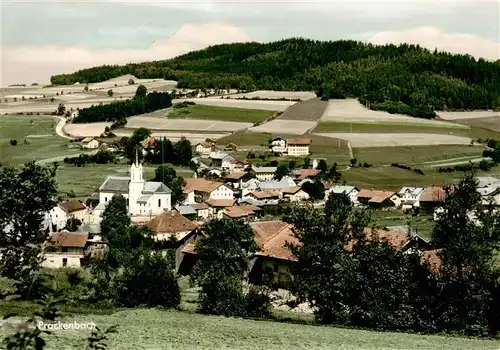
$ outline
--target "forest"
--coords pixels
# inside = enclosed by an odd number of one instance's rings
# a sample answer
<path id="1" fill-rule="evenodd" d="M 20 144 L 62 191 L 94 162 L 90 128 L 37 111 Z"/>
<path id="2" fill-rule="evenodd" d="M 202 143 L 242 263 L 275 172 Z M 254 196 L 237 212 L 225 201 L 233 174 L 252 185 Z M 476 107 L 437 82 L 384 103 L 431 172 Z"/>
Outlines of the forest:
<path id="1" fill-rule="evenodd" d="M 191 52 L 172 59 L 115 66 L 110 65 L 80 70 L 75 73 L 51 76 L 51 84 L 72 84 L 76 82 L 94 83 L 126 74 L 132 74 L 139 78 L 161 78 L 177 80 L 179 88 L 230 88 L 248 91 L 258 89 L 281 90 L 312 90 L 325 99 L 352 97 L 357 98 L 372 109 L 385 110 L 392 113 L 402 113 L 431 119 L 437 110 L 466 110 L 500 108 L 500 61 L 492 62 L 466 55 L 427 50 L 417 45 L 404 44 L 379 46 L 350 40 L 330 41 L 317 41 L 299 38 L 294 38 L 270 43 L 239 43 L 218 45 Z"/>
<path id="2" fill-rule="evenodd" d="M 142 84 L 138 88 L 139 95 L 137 92 L 134 98 L 128 100 L 115 102 L 108 104 L 101 104 L 82 109 L 79 110 L 78 116 L 74 119 L 74 123 L 86 123 L 106 121 L 111 121 L 116 122 L 122 120 L 127 117 L 152 112 L 161 109 L 170 107 L 172 105 L 170 93 L 164 92 L 155 92 L 147 93 L 147 89 Z"/>

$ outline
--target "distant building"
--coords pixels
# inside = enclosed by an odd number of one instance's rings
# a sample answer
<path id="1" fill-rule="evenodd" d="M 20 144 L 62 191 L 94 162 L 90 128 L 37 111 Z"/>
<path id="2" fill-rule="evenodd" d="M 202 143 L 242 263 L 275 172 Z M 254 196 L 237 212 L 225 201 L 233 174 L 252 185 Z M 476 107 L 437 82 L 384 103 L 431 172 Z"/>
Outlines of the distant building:
<path id="1" fill-rule="evenodd" d="M 401 200 L 398 194 L 392 191 L 377 190 L 369 189 L 361 189 L 358 195 L 358 199 L 360 203 L 373 207 L 378 208 L 385 207 L 389 207 L 393 206 L 398 207 L 401 205 Z"/>
<path id="2" fill-rule="evenodd" d="M 203 157 L 209 157 L 211 153 L 216 151 L 217 150 L 216 146 L 214 142 L 205 141 L 200 143 L 195 146 L 195 151 L 201 155 Z"/>
<path id="3" fill-rule="evenodd" d="M 412 187 L 403 187 L 398 193 L 401 198 L 402 210 L 406 210 L 419 207 L 420 205 L 420 197 L 424 191 L 425 189 L 424 188 Z"/>
<path id="4" fill-rule="evenodd" d="M 254 167 L 252 168 L 255 173 L 256 178 L 259 180 L 272 180 L 274 177 L 277 167 Z"/>
<path id="5" fill-rule="evenodd" d="M 430 213 L 434 212 L 434 209 L 441 205 L 446 197 L 446 192 L 443 186 L 427 186 L 420 196 L 419 201 L 421 210 Z"/>
<path id="6" fill-rule="evenodd" d="M 208 199 L 234 199 L 234 191 L 223 183 L 221 182 L 207 180 L 203 178 L 189 178 L 185 180 L 184 193 L 188 195 L 188 200 L 185 204 L 192 204 L 196 202 L 202 202 Z"/>
<path id="7" fill-rule="evenodd" d="M 271 151 L 275 153 L 284 153 L 287 151 L 287 147 L 286 140 L 280 137 L 276 137 L 272 139 L 271 142 L 269 146 Z"/>
<path id="8" fill-rule="evenodd" d="M 98 149 L 100 144 L 99 141 L 92 137 L 87 137 L 82 140 L 82 148 L 89 149 Z"/>
<path id="9" fill-rule="evenodd" d="M 314 180 L 321 172 L 321 170 L 315 169 L 297 169 L 293 171 L 293 175 L 295 176 L 295 180 L 298 181 L 303 181 L 301 180 L 309 179 Z"/>
<path id="10" fill-rule="evenodd" d="M 353 186 L 347 186 L 335 185 L 337 186 L 332 186 L 332 187 L 325 191 L 325 199 L 328 199 L 329 196 L 337 196 L 343 194 L 347 195 L 349 198 L 352 204 L 359 204 L 358 197 L 360 191 L 357 187 Z"/>
<path id="11" fill-rule="evenodd" d="M 310 149 L 309 149 L 312 142 L 312 140 L 308 139 L 302 139 L 298 138 L 300 139 L 291 139 L 287 141 L 287 151 L 288 155 L 293 156 L 306 156 L 310 154 Z"/>
<path id="12" fill-rule="evenodd" d="M 52 225 L 51 230 L 58 231 L 63 229 L 66 227 L 67 221 L 70 218 L 77 219 L 84 222 L 86 217 L 87 211 L 87 206 L 79 200 L 74 199 L 70 199 L 59 203 L 49 212 L 45 216 L 45 220 L 48 224 Z"/>
<path id="13" fill-rule="evenodd" d="M 41 265 L 48 268 L 75 267 L 77 268 L 81 267 L 81 259 L 86 255 L 84 251 L 89 237 L 88 233 L 80 233 L 65 231 L 57 232 L 51 234 L 48 240 L 44 245 L 45 259 Z"/>
<path id="14" fill-rule="evenodd" d="M 284 199 L 287 199 L 292 202 L 297 202 L 306 200 L 310 197 L 308 193 L 307 193 L 298 186 L 287 188 L 286 188 L 282 190 L 282 195 Z"/>

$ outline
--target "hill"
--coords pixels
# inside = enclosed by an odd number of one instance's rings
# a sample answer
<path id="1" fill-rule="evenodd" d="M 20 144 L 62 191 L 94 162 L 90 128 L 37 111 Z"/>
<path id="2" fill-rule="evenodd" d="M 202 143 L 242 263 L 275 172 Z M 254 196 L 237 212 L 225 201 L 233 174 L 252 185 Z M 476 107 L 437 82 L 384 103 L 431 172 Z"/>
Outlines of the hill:
<path id="1" fill-rule="evenodd" d="M 139 78 L 162 78 L 178 81 L 178 88 L 229 88 L 245 90 L 314 90 L 326 98 L 338 98 L 351 97 L 358 98 L 372 109 L 429 118 L 435 117 L 434 110 L 490 109 L 500 106 L 500 64 L 481 59 L 477 60 L 468 55 L 459 55 L 427 50 L 415 45 L 388 45 L 380 46 L 354 41 L 316 41 L 297 38 L 268 43 L 238 43 L 213 46 L 168 60 L 128 64 L 121 66 L 103 66 L 81 70 L 71 74 L 51 76 L 51 84 L 71 84 L 77 82 L 98 82 L 130 73 Z"/>

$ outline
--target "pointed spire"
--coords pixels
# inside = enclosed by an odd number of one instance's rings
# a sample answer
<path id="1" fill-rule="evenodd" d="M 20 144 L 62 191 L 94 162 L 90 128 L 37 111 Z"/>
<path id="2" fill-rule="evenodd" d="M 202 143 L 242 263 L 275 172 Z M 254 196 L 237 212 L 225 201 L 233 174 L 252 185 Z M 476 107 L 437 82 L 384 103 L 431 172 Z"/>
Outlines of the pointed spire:
<path id="1" fill-rule="evenodd" d="M 136 166 L 139 166 L 138 151 L 138 147 L 136 147 L 136 163 L 135 161 Z"/>

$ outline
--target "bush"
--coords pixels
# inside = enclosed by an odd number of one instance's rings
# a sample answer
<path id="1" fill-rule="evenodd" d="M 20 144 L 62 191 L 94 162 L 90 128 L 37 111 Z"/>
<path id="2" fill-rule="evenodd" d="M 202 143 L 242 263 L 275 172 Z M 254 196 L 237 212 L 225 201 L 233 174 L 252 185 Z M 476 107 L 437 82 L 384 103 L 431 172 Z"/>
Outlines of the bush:
<path id="1" fill-rule="evenodd" d="M 17 146 L 18 143 L 16 139 L 10 139 L 9 143 L 11 144 L 9 145 L 16 146 Z"/>
<path id="2" fill-rule="evenodd" d="M 266 290 L 261 287 L 250 285 L 248 293 L 245 297 L 245 316 L 249 317 L 262 318 L 266 318 L 271 316 L 270 307 L 271 307 L 270 298 Z"/>

